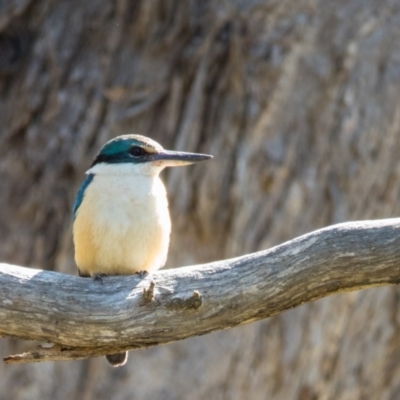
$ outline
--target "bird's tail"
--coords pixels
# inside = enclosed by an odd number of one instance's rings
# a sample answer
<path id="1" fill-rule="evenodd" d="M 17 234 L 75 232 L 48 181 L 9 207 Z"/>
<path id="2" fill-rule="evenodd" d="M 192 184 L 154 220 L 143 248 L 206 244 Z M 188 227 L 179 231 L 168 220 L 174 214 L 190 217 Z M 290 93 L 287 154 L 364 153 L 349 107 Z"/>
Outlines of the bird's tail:
<path id="1" fill-rule="evenodd" d="M 127 362 L 128 356 L 128 352 L 122 352 L 124 353 L 119 353 L 108 355 L 106 357 L 107 361 L 114 367 L 118 367 L 122 366 Z"/>

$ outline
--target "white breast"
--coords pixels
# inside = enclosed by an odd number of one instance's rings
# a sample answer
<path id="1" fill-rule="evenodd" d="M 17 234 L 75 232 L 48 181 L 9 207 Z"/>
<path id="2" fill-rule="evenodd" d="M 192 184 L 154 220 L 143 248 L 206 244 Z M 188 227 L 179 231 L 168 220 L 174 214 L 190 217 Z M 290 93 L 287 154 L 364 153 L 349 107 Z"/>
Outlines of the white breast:
<path id="1" fill-rule="evenodd" d="M 86 190 L 83 200 L 77 212 L 74 224 L 75 259 L 79 269 L 84 273 L 91 275 L 100 273 L 109 275 L 124 274 L 131 274 L 144 270 L 150 272 L 161 268 L 165 263 L 168 251 L 171 226 L 165 188 L 159 176 L 127 174 L 118 175 L 96 174 L 94 178 Z"/>

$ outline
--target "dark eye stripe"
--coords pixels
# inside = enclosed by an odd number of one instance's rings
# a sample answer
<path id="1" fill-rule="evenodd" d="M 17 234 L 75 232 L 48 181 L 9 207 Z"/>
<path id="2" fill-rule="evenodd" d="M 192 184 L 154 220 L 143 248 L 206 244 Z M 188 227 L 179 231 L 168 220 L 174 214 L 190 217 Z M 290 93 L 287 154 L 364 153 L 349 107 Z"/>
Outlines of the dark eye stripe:
<path id="1" fill-rule="evenodd" d="M 138 146 L 132 146 L 129 151 L 129 154 L 135 157 L 139 157 L 147 154 L 146 151 L 142 148 Z"/>

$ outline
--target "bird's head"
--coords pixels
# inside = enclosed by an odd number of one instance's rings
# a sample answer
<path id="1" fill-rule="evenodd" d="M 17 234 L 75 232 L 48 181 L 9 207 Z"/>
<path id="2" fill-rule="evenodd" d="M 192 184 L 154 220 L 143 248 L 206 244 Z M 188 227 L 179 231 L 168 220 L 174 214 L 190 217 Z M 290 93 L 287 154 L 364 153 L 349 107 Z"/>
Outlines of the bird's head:
<path id="1" fill-rule="evenodd" d="M 212 158 L 212 155 L 165 150 L 160 144 L 153 140 L 144 136 L 133 134 L 129 134 L 116 137 L 105 144 L 95 158 L 88 173 L 101 174 L 119 174 L 124 173 L 131 174 L 133 173 L 145 175 L 157 175 L 166 167 L 182 166 L 187 165 Z"/>

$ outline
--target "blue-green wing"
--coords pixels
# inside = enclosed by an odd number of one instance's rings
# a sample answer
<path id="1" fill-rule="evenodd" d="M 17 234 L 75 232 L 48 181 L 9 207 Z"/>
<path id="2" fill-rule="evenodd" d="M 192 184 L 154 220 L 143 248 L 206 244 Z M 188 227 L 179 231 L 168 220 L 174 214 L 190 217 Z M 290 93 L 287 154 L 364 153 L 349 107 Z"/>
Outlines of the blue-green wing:
<path id="1" fill-rule="evenodd" d="M 74 219 L 76 216 L 77 210 L 78 210 L 82 202 L 87 188 L 92 181 L 94 177 L 94 174 L 88 174 L 82 184 L 77 194 L 73 209 Z"/>

